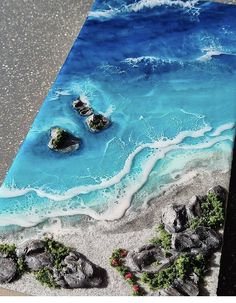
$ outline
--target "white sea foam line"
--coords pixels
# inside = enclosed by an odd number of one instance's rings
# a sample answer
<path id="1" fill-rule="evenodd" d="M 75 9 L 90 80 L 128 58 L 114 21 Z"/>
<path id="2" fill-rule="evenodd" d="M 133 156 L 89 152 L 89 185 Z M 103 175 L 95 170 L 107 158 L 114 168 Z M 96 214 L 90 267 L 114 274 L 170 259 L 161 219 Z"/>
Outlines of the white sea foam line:
<path id="1" fill-rule="evenodd" d="M 162 158 L 169 152 L 176 149 L 176 146 L 169 146 L 163 151 L 159 151 L 154 155 L 147 161 L 143 170 L 143 174 L 136 181 L 132 186 L 127 186 L 127 189 L 125 195 L 117 201 L 118 203 L 109 208 L 103 213 L 99 213 L 89 207 L 85 208 L 71 209 L 64 211 L 60 209 L 53 210 L 50 214 L 45 215 L 45 217 L 31 214 L 27 215 L 20 214 L 18 215 L 13 215 L 7 214 L 7 217 L 1 215 L 0 226 L 4 226 L 12 224 L 18 225 L 24 227 L 30 227 L 38 224 L 46 219 L 51 218 L 65 216 L 82 215 L 86 215 L 96 220 L 103 221 L 112 221 L 117 220 L 123 217 L 128 208 L 130 207 L 133 195 L 145 184 L 153 167 L 157 161 L 157 160 Z M 177 149 L 191 150 L 196 149 L 202 149 L 209 148 L 220 142 L 228 140 L 232 141 L 232 136 L 222 136 L 220 137 L 216 137 L 207 142 L 194 145 L 178 146 Z"/>
<path id="2" fill-rule="evenodd" d="M 150 8 L 151 9 L 155 7 L 164 5 L 173 6 L 179 6 L 186 9 L 191 9 L 195 8 L 195 5 L 200 1 L 196 0 L 187 1 L 175 0 L 140 0 L 140 1 L 133 3 L 129 5 L 123 5 L 119 8 L 116 8 L 110 7 L 106 10 L 102 10 L 92 11 L 89 13 L 89 17 L 100 18 L 111 18 L 117 15 L 117 14 L 128 13 L 137 12 L 142 10 L 146 8 Z"/>
<path id="3" fill-rule="evenodd" d="M 136 182 L 131 185 L 128 184 L 127 189 L 125 195 L 115 202 L 118 202 L 104 212 L 103 213 L 99 213 L 92 209 L 88 207 L 81 208 L 75 209 L 70 209 L 65 211 L 58 209 L 54 210 L 49 214 L 45 215 L 45 217 L 31 214 L 26 215 L 22 214 L 7 214 L 0 216 L 0 226 L 4 226 L 12 224 L 18 225 L 24 227 L 28 227 L 33 226 L 45 220 L 45 219 L 63 216 L 82 215 L 86 215 L 96 220 L 106 221 L 110 221 L 117 220 L 123 217 L 128 208 L 130 207 L 133 195 L 145 184 L 148 178 L 150 173 L 157 161 L 165 156 L 169 152 L 178 149 L 189 150 L 206 149 L 211 147 L 220 142 L 226 141 L 228 140 L 233 141 L 232 136 L 219 136 L 221 137 L 216 137 L 207 142 L 201 143 L 194 145 L 172 146 L 167 146 L 164 150 L 158 151 L 148 159 L 141 175 L 136 181 Z"/>
<path id="4" fill-rule="evenodd" d="M 143 144 L 137 147 L 128 157 L 122 170 L 118 174 L 111 178 L 105 180 L 98 184 L 82 186 L 72 188 L 62 194 L 52 193 L 48 193 L 40 189 L 29 188 L 21 189 L 10 188 L 2 186 L 0 189 L 0 198 L 9 198 L 21 196 L 26 194 L 30 192 L 35 192 L 39 197 L 46 198 L 56 201 L 62 201 L 70 199 L 80 194 L 86 194 L 92 191 L 100 190 L 105 188 L 110 187 L 120 182 L 122 178 L 130 172 L 134 158 L 138 154 L 143 150 L 147 148 L 152 149 L 164 149 L 170 146 L 175 146 L 179 144 L 187 137 L 197 138 L 203 136 L 207 132 L 211 131 L 212 127 L 206 126 L 205 127 L 196 131 L 184 131 L 179 133 L 174 139 L 155 141 L 155 142 Z"/>
<path id="5" fill-rule="evenodd" d="M 218 56 L 222 54 L 222 52 L 221 51 L 213 50 L 209 50 L 206 52 L 207 53 L 203 55 L 196 59 L 199 61 L 206 62 L 212 60 L 213 55 L 214 56 Z"/>
<path id="6" fill-rule="evenodd" d="M 220 126 L 209 136 L 218 136 L 224 132 L 225 131 L 230 130 L 235 128 L 235 123 L 227 123 L 225 124 Z"/>

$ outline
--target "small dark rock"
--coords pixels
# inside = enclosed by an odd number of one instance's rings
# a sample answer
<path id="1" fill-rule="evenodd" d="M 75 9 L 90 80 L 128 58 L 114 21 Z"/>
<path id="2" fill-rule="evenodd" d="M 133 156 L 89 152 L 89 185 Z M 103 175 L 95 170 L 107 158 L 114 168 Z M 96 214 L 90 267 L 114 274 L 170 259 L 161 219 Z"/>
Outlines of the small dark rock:
<path id="1" fill-rule="evenodd" d="M 88 106 L 88 104 L 84 102 L 79 98 L 73 102 L 73 106 L 76 110 L 81 116 L 89 116 L 93 114 L 93 110 L 92 108 Z"/>
<path id="2" fill-rule="evenodd" d="M 50 269 L 53 265 L 52 258 L 50 254 L 46 252 L 42 252 L 44 253 L 26 255 L 25 260 L 25 262 L 28 268 L 33 271 L 37 271 L 45 267 L 50 267 Z"/>
<path id="3" fill-rule="evenodd" d="M 77 150 L 80 146 L 81 139 L 74 136 L 65 130 L 57 127 L 51 129 L 51 137 L 50 141 L 48 145 L 49 148 L 55 151 L 63 152 L 64 153 L 71 152 Z"/>
<path id="4" fill-rule="evenodd" d="M 172 286 L 171 285 L 168 289 L 164 289 L 159 292 L 159 295 L 162 296 L 182 296 L 182 295 L 177 289 Z"/>
<path id="5" fill-rule="evenodd" d="M 0 257 L 0 283 L 7 283 L 12 281 L 15 277 L 17 273 L 17 266 L 14 260 L 10 258 L 6 258 Z"/>
<path id="6" fill-rule="evenodd" d="M 196 217 L 200 217 L 202 213 L 201 208 L 202 197 L 197 196 L 193 196 L 190 200 L 188 204 L 186 209 L 187 211 L 188 219 L 191 219 Z"/>
<path id="7" fill-rule="evenodd" d="M 143 246 L 137 251 L 139 252 L 129 252 L 126 259 L 126 265 L 133 271 L 143 272 L 142 271 L 148 272 L 152 272 L 152 271 L 157 269 L 157 266 L 151 266 L 156 262 L 160 262 L 160 264 L 167 261 L 167 260 L 163 252 L 159 246 L 151 245 L 146 245 L 148 246 Z"/>
<path id="8" fill-rule="evenodd" d="M 180 279 L 176 279 L 173 285 L 173 286 L 177 291 L 183 295 L 192 296 L 198 296 L 199 292 L 199 288 L 197 283 L 190 279 L 185 279 L 187 280 L 183 281 Z"/>
<path id="9" fill-rule="evenodd" d="M 187 213 L 185 205 L 167 205 L 169 206 L 165 207 L 162 213 L 162 221 L 165 227 L 165 229 L 171 233 L 174 233 L 182 231 L 186 229 L 187 227 L 188 220 Z"/>
<path id="10" fill-rule="evenodd" d="M 38 253 L 43 252 L 45 248 L 45 244 L 44 241 L 40 240 L 32 240 L 28 241 L 19 246 L 16 250 L 16 254 L 18 258 L 19 258 L 32 253 Z"/>
<path id="11" fill-rule="evenodd" d="M 99 132 L 104 129 L 108 127 L 110 124 L 110 120 L 106 117 L 100 114 L 94 114 L 87 118 L 86 122 L 88 126 L 90 131 L 93 132 Z"/>

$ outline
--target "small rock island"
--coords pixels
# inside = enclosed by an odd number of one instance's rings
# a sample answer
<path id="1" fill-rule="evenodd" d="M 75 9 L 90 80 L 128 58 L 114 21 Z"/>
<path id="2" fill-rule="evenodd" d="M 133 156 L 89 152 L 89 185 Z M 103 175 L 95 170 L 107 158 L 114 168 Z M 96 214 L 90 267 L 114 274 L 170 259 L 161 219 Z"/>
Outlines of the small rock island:
<path id="1" fill-rule="evenodd" d="M 89 116 L 86 121 L 88 127 L 91 132 L 99 132 L 106 128 L 110 125 L 110 120 L 106 117 L 100 114 L 94 114 L 90 116 Z"/>
<path id="2" fill-rule="evenodd" d="M 48 147 L 52 150 L 65 153 L 72 152 L 80 148 L 81 139 L 76 137 L 67 131 L 61 128 L 57 127 L 51 129 L 51 138 L 48 144 Z"/>
<path id="3" fill-rule="evenodd" d="M 76 111 L 82 116 L 91 116 L 89 115 L 93 114 L 93 109 L 90 107 L 89 107 L 87 103 L 82 101 L 80 97 L 78 97 L 72 104 Z"/>

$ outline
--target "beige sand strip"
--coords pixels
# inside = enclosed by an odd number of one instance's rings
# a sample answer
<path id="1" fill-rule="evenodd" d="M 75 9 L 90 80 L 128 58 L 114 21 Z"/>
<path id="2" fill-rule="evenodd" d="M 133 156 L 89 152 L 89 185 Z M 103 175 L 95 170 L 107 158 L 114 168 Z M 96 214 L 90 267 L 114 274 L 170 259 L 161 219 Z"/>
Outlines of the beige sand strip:
<path id="1" fill-rule="evenodd" d="M 28 295 L 19 292 L 8 290 L 9 289 L 0 288 L 0 296 L 26 296 Z"/>

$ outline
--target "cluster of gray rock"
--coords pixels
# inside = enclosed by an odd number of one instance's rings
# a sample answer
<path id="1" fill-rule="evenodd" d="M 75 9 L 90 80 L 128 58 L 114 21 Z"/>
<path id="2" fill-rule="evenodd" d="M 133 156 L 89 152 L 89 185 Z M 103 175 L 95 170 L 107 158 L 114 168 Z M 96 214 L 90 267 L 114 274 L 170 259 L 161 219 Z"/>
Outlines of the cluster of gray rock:
<path id="1" fill-rule="evenodd" d="M 51 137 L 48 146 L 51 149 L 58 152 L 63 152 L 65 153 L 74 151 L 79 149 L 81 140 L 80 138 L 76 137 L 66 130 L 59 127 L 52 128 L 50 133 Z M 110 120 L 106 117 L 101 114 L 94 114 L 94 109 L 90 107 L 87 103 L 82 101 L 79 96 L 72 104 L 75 110 L 82 116 L 87 116 L 86 123 L 89 130 L 93 133 L 102 131 L 110 125 Z"/>
<path id="2" fill-rule="evenodd" d="M 68 253 L 61 262 L 60 268 L 56 267 L 54 263 L 54 257 L 46 248 L 46 242 L 42 240 L 30 240 L 16 248 L 16 258 L 0 255 L 0 283 L 7 283 L 13 281 L 17 276 L 18 271 L 17 260 L 22 259 L 26 266 L 27 271 L 32 272 L 37 272 L 43 269 L 47 269 L 51 274 L 56 286 L 64 288 L 85 288 L 102 287 L 106 281 L 106 271 L 91 262 L 82 254 L 74 250 L 68 251 Z"/>
<path id="3" fill-rule="evenodd" d="M 221 235 L 211 228 L 203 226 L 199 226 L 193 230 L 187 226 L 190 219 L 201 216 L 201 203 L 205 197 L 194 196 L 187 205 L 174 205 L 172 204 L 165 207 L 162 212 L 162 222 L 164 225 L 165 230 L 169 232 L 171 237 L 171 246 L 167 255 L 160 245 L 149 244 L 143 246 L 136 251 L 132 251 L 128 253 L 126 263 L 130 270 L 138 275 L 141 273 L 157 273 L 171 266 L 180 255 L 184 253 L 191 256 L 201 255 L 208 258 L 221 247 L 222 239 Z M 193 273 L 189 278 L 184 281 L 180 279 L 176 279 L 169 289 L 163 289 L 154 295 L 182 295 L 195 296 L 199 294 L 199 279 L 197 275 Z M 210 189 L 208 193 L 214 193 L 222 203 L 225 203 L 227 198 L 227 192 L 222 186 L 217 186 L 211 189 Z"/>

